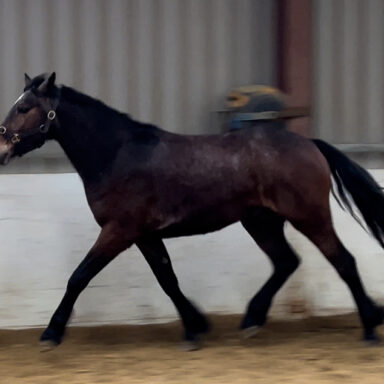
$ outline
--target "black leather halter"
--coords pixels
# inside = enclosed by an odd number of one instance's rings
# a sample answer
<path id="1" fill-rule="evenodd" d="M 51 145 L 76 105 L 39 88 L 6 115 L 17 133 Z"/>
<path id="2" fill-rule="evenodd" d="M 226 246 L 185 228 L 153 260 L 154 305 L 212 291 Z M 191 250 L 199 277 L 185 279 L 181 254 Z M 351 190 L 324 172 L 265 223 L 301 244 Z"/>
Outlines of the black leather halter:
<path id="1" fill-rule="evenodd" d="M 51 125 L 56 118 L 56 110 L 59 104 L 60 96 L 59 94 L 52 103 L 47 109 L 46 120 L 43 124 L 41 124 L 37 130 L 32 130 L 27 133 L 22 135 L 18 133 L 13 133 L 9 139 L 11 143 L 16 144 L 20 142 L 21 140 L 31 136 L 39 132 L 44 134 L 48 133 Z M 8 129 L 4 125 L 0 125 L 0 135 L 6 135 Z"/>

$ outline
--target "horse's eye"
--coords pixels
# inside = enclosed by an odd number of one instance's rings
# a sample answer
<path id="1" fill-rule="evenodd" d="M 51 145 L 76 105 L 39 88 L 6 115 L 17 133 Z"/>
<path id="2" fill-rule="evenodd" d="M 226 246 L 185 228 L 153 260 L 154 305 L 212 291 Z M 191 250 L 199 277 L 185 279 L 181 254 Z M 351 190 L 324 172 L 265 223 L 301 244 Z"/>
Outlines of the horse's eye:
<path id="1" fill-rule="evenodd" d="M 27 113 L 30 109 L 30 107 L 21 105 L 22 106 L 18 106 L 17 110 L 18 112 L 23 114 Z"/>

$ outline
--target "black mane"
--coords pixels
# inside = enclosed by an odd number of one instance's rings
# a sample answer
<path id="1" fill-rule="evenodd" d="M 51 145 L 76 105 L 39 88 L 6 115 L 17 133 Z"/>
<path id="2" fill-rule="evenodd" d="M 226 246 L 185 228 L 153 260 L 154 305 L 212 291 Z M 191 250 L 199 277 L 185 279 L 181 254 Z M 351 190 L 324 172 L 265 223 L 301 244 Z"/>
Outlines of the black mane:
<path id="1" fill-rule="evenodd" d="M 98 126 L 107 126 L 111 127 L 114 126 L 132 129 L 139 128 L 141 129 L 162 130 L 151 124 L 142 123 L 131 118 L 129 114 L 125 112 L 121 112 L 109 106 L 100 100 L 80 92 L 73 88 L 65 85 L 61 85 L 59 86 L 55 86 L 52 92 L 52 96 L 56 95 L 60 92 L 62 101 L 81 108 L 92 109 L 93 113 L 94 123 Z M 32 78 L 29 85 L 24 88 L 24 92 L 30 90 L 35 92 L 42 83 L 48 78 L 49 74 L 45 73 Z"/>
<path id="2" fill-rule="evenodd" d="M 54 98 L 59 101 L 56 107 L 56 119 L 51 126 L 50 130 L 44 135 L 32 135 L 30 139 L 25 139 L 17 148 L 14 154 L 20 156 L 42 145 L 46 140 L 53 139 L 58 141 L 83 180 L 94 181 L 98 180 L 112 167 L 117 156 L 134 156 L 135 160 L 149 158 L 153 149 L 159 142 L 164 131 L 153 125 L 136 121 L 127 114 L 110 107 L 100 100 L 94 98 L 65 85 L 57 85 L 53 83 L 48 87 L 40 86 L 53 75 L 42 74 L 31 79 L 26 75 L 26 85 L 24 92 L 29 91 L 37 97 Z"/>
<path id="3" fill-rule="evenodd" d="M 94 108 L 98 110 L 102 110 L 103 112 L 108 114 L 113 113 L 117 114 L 121 117 L 126 117 L 128 120 L 133 121 L 130 116 L 126 113 L 121 112 L 107 105 L 103 102 L 97 99 L 80 92 L 70 87 L 62 85 L 61 88 L 61 97 L 68 101 L 79 106 L 84 107 Z"/>
<path id="4" fill-rule="evenodd" d="M 125 147 L 124 151 L 141 159 L 145 158 L 155 145 L 159 142 L 159 138 L 162 134 L 162 130 L 153 125 L 135 121 L 126 114 L 115 110 L 99 100 L 66 86 L 61 86 L 60 101 L 57 110 L 57 114 L 59 123 L 52 135 L 53 139 L 57 139 L 83 180 L 98 180 L 113 164 L 117 155 L 121 148 Z"/>
<path id="5" fill-rule="evenodd" d="M 126 113 L 121 112 L 107 105 L 103 102 L 97 99 L 82 93 L 68 86 L 61 86 L 61 99 L 63 103 L 67 103 L 74 107 L 73 112 L 76 116 L 87 114 L 87 122 L 92 125 L 93 129 L 104 134 L 111 130 L 118 131 L 122 131 L 124 135 L 128 134 L 133 140 L 143 143 L 148 142 L 154 143 L 154 136 L 158 136 L 163 130 L 154 125 L 137 121 L 133 119 Z"/>

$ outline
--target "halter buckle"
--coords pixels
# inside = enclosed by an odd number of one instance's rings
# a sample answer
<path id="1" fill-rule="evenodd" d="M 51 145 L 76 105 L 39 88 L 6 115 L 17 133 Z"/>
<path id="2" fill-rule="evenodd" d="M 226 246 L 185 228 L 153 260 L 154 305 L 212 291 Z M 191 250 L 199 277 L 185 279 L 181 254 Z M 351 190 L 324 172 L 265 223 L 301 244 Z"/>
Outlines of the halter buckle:
<path id="1" fill-rule="evenodd" d="M 47 115 L 47 118 L 52 121 L 53 120 L 54 120 L 56 116 L 56 112 L 54 110 L 50 110 Z"/>
<path id="2" fill-rule="evenodd" d="M 40 124 L 39 131 L 42 133 L 47 133 L 49 130 L 49 126 L 46 124 L 42 124 L 41 126 Z"/>
<path id="3" fill-rule="evenodd" d="M 14 144 L 16 144 L 20 142 L 21 140 L 19 134 L 15 133 L 14 133 L 11 138 L 11 142 Z"/>
<path id="4" fill-rule="evenodd" d="M 6 127 L 2 125 L 1 127 L 0 125 L 0 135 L 4 135 L 6 133 L 7 129 Z"/>

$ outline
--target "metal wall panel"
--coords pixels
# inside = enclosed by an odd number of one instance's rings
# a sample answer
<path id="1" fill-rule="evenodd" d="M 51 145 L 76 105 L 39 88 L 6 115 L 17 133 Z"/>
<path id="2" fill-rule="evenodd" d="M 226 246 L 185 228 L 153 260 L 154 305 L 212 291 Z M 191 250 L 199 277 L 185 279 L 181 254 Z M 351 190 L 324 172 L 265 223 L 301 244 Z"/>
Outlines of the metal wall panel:
<path id="1" fill-rule="evenodd" d="M 154 123 L 170 131 L 193 134 L 214 132 L 218 130 L 214 112 L 221 108 L 224 96 L 231 87 L 251 83 L 262 83 L 273 84 L 275 80 L 275 2 L 268 0 L 0 0 L 0 117 L 8 110 L 22 89 L 24 71 L 32 75 L 55 70 L 59 81 L 103 100 L 110 105 L 127 112 L 137 119 Z M 37 151 L 21 168 L 27 171 L 35 158 L 56 158 L 58 153 L 57 147 L 53 146 Z M 58 169 L 54 162 L 48 169 L 53 172 Z M 47 170 L 41 165 L 41 171 Z"/>
<path id="2" fill-rule="evenodd" d="M 384 0 L 313 0 L 314 10 L 314 134 L 337 144 L 367 144 L 366 148 L 383 149 L 384 137 Z"/>

